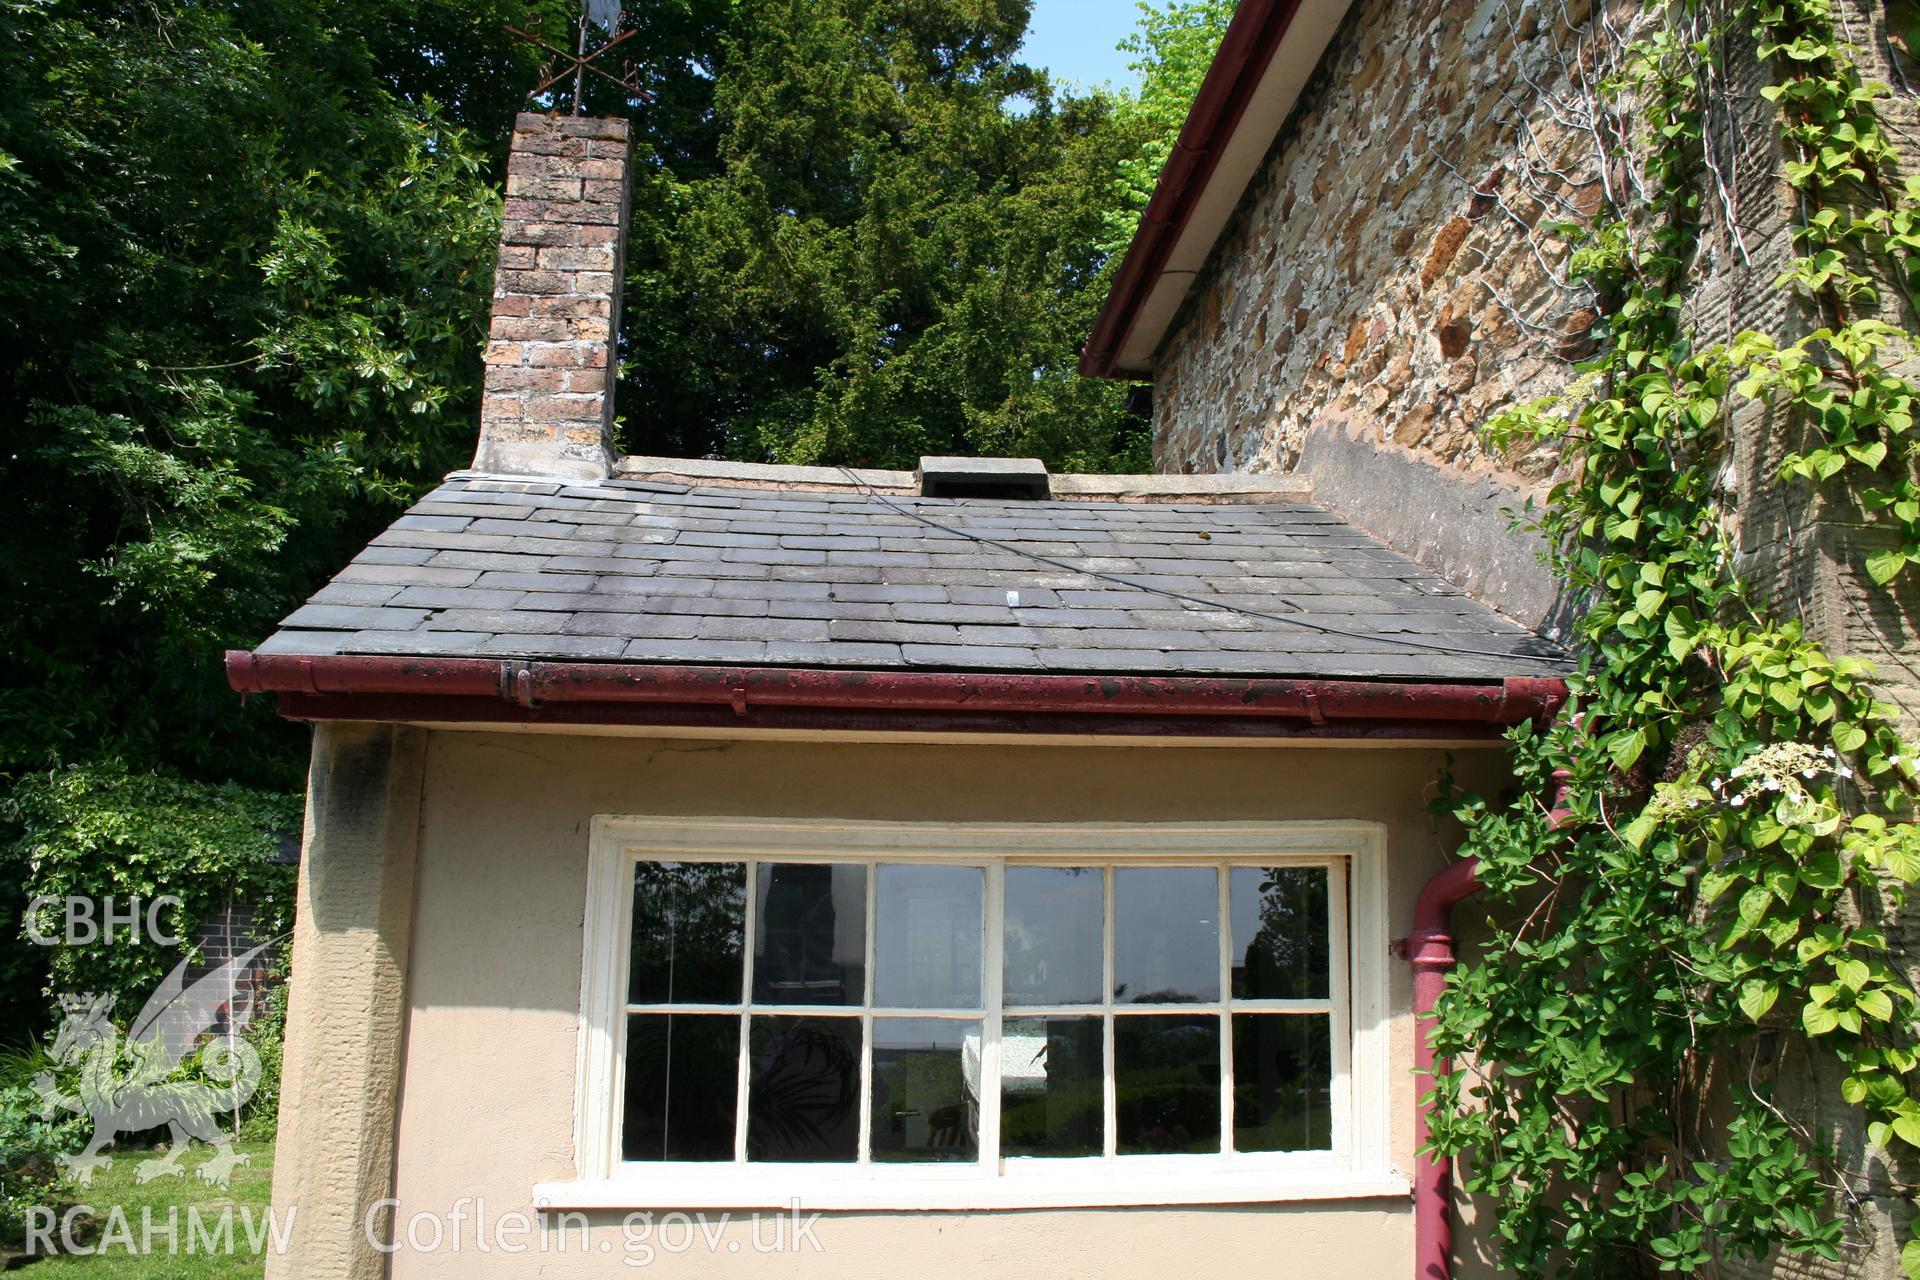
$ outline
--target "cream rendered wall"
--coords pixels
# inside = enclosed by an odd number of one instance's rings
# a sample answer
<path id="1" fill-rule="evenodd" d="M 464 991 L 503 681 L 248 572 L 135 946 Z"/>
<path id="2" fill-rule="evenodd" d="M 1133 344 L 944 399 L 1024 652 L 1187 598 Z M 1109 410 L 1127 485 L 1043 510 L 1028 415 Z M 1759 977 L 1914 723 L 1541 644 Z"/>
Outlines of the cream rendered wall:
<path id="1" fill-rule="evenodd" d="M 464 1213 L 459 1249 L 402 1249 L 391 1260 L 395 1279 L 631 1276 L 644 1255 L 624 1250 L 621 1213 L 592 1214 L 584 1254 L 578 1229 L 558 1251 L 478 1251 L 471 1221 L 529 1209 L 533 1183 L 573 1177 L 571 1121 L 590 819 L 601 813 L 1057 822 L 1094 821 L 1356 819 L 1387 823 L 1391 935 L 1404 933 L 1418 887 L 1444 860 L 1425 802 L 1444 755 L 1433 748 L 923 745 L 662 740 L 437 731 L 428 744 L 395 1178 L 396 1220 Z M 1177 1209 L 823 1215 L 812 1232 L 824 1250 L 757 1254 L 746 1213 L 678 1256 L 656 1250 L 644 1272 L 672 1276 L 886 1277 L 928 1275 L 1160 1278 L 1190 1272 L 1366 1279 L 1402 1275 L 1410 1267 L 1412 1218 L 1405 1198 Z M 1411 1057 L 1408 972 L 1391 966 L 1395 1165 L 1410 1170 Z M 1498 787 L 1500 755 L 1476 750 L 1458 764 L 1470 782 Z"/>

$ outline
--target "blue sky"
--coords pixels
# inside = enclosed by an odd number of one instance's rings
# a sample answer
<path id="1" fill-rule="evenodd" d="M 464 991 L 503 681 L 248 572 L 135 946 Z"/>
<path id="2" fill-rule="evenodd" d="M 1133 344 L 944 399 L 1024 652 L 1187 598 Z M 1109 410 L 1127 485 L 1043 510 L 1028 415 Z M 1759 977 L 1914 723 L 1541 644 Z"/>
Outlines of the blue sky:
<path id="1" fill-rule="evenodd" d="M 1049 69 L 1055 76 L 1090 86 L 1107 81 L 1117 88 L 1135 86 L 1135 76 L 1126 67 L 1127 56 L 1113 47 L 1132 30 L 1139 10 L 1133 0 L 1034 0 L 1030 30 L 1021 55 L 1024 62 Z"/>

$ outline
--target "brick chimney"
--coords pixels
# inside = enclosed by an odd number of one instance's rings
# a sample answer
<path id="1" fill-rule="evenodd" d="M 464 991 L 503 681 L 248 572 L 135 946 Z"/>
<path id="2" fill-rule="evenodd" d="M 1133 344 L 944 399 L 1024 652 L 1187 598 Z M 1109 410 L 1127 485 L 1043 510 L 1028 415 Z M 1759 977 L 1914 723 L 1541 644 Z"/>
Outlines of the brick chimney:
<path id="1" fill-rule="evenodd" d="M 572 479 L 603 479 L 609 474 L 612 458 L 614 336 L 617 330 L 629 214 L 630 138 L 627 120 L 524 113 L 517 115 L 509 160 L 504 215 L 487 351 L 480 437 L 473 469 L 487 472 Z"/>

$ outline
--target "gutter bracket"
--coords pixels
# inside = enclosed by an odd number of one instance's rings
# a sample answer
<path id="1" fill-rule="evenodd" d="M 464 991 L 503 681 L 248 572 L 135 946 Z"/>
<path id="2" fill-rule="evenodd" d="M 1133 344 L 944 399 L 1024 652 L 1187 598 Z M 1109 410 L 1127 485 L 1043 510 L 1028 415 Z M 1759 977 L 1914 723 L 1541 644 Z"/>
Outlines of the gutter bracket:
<path id="1" fill-rule="evenodd" d="M 525 661 L 502 662 L 501 669 L 501 697 L 522 707 L 531 709 L 540 705 L 534 694 L 532 663 Z"/>

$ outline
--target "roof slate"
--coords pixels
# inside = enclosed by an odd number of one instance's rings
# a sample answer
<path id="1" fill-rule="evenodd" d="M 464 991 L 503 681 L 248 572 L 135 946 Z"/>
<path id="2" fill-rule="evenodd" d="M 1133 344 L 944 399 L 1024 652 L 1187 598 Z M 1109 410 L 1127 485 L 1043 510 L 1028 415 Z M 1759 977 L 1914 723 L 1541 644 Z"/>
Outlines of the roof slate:
<path id="1" fill-rule="evenodd" d="M 262 654 L 364 654 L 898 669 L 1370 678 L 1481 679 L 1562 674 L 1562 652 L 1312 503 L 1227 504 L 947 499 L 614 480 L 577 485 L 465 475 L 453 476 L 392 524 L 259 647 Z"/>

